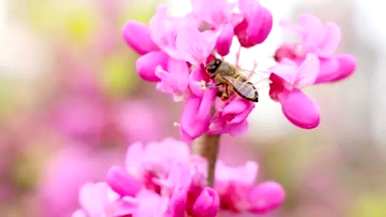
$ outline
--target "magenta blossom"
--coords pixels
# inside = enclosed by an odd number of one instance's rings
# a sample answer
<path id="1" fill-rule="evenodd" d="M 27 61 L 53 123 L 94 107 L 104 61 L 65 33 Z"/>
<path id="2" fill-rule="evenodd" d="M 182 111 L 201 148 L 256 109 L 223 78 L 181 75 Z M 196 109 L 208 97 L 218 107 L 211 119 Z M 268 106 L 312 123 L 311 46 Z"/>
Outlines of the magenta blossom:
<path id="1" fill-rule="evenodd" d="M 298 25 L 285 25 L 298 36 L 300 40 L 295 44 L 286 43 L 276 50 L 275 58 L 278 64 L 271 69 L 272 73 L 270 77 L 271 82 L 270 91 L 271 98 L 281 103 L 283 112 L 288 119 L 297 126 L 308 129 L 318 127 L 320 119 L 319 108 L 315 102 L 303 93 L 301 89 L 306 86 L 322 83 L 333 82 L 346 78 L 353 73 L 356 67 L 356 61 L 354 57 L 348 54 L 335 54 L 341 38 L 341 33 L 339 27 L 334 23 L 323 24 L 318 18 L 310 15 L 305 15 L 300 18 Z"/>
<path id="2" fill-rule="evenodd" d="M 272 17 L 269 11 L 263 7 L 255 0 L 241 0 L 237 3 L 231 3 L 225 0 L 215 0 L 209 3 L 203 0 L 192 0 L 192 11 L 186 15 L 181 17 L 171 16 L 165 6 L 159 7 L 156 13 L 152 18 L 149 26 L 130 20 L 124 28 L 124 37 L 129 46 L 140 55 L 136 63 L 137 72 L 142 79 L 157 83 L 157 89 L 163 92 L 171 94 L 175 99 L 182 99 L 185 105 L 180 125 L 180 130 L 184 139 L 190 141 L 206 133 L 213 134 L 231 133 L 235 134 L 247 128 L 247 123 L 246 119 L 253 108 L 253 104 L 236 95 L 224 103 L 216 94 L 216 87 L 208 87 L 213 83 L 204 69 L 207 61 L 214 56 L 226 56 L 229 52 L 234 37 L 238 38 L 241 46 L 249 48 L 261 43 L 267 38 L 272 26 Z M 221 103 L 221 106 L 214 106 Z"/>
<path id="3" fill-rule="evenodd" d="M 227 166 L 223 162 L 219 161 L 216 168 L 216 179 L 215 190 L 219 193 L 221 201 L 221 208 L 227 210 L 238 212 L 243 212 L 247 211 L 253 213 L 260 214 L 268 212 L 280 206 L 284 200 L 285 196 L 285 193 L 281 185 L 275 182 L 271 181 L 264 182 L 256 185 L 255 182 L 257 175 L 258 167 L 256 163 L 252 162 L 247 162 L 244 166 L 234 167 Z"/>
<path id="4" fill-rule="evenodd" d="M 39 203 L 47 205 L 41 208 L 40 216 L 47 217 L 65 217 L 69 216 L 77 206 L 77 196 L 80 188 L 90 180 L 98 179 L 103 176 L 104 172 L 113 161 L 112 159 L 116 157 L 104 154 L 98 154 L 94 153 L 90 154 L 90 150 L 86 149 L 80 144 L 73 144 L 71 148 L 69 143 L 66 148 L 53 155 L 52 159 L 46 164 L 40 182 L 38 192 Z"/>
<path id="5" fill-rule="evenodd" d="M 191 153 L 190 148 L 187 144 L 173 139 L 166 139 L 158 143 L 150 143 L 146 145 L 137 143 L 130 146 L 127 155 L 125 167 L 112 167 L 107 174 L 106 182 L 94 184 L 86 184 L 80 192 L 80 201 L 81 209 L 74 213 L 73 217 L 97 217 L 104 216 L 108 217 L 119 216 L 148 217 L 182 217 L 186 216 L 197 217 L 215 217 L 222 210 L 232 211 L 236 213 L 248 212 L 255 213 L 263 213 L 271 211 L 281 205 L 284 199 L 284 192 L 280 185 L 274 182 L 264 182 L 255 186 L 257 167 L 256 163 L 248 162 L 244 167 L 234 168 L 219 164 L 216 170 L 217 177 L 214 188 L 206 186 L 206 161 L 199 156 Z"/>

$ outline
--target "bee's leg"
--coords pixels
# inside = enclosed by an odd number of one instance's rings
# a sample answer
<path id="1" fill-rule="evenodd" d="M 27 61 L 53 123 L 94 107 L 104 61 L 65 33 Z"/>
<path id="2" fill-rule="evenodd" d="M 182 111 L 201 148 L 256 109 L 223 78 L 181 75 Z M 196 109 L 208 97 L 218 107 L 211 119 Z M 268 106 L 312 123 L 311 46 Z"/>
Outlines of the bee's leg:
<path id="1" fill-rule="evenodd" d="M 225 99 L 230 98 L 228 97 L 227 88 L 228 90 L 227 86 L 229 86 L 225 83 L 221 83 L 223 82 L 219 83 L 216 84 L 217 88 L 217 96 L 221 98 L 223 100 L 227 100 Z"/>
<path id="2" fill-rule="evenodd" d="M 218 83 L 216 84 L 217 90 L 217 96 L 221 98 L 222 98 L 222 97 L 224 93 L 226 88 L 224 83 Z"/>
<path id="3" fill-rule="evenodd" d="M 225 86 L 225 88 L 223 92 L 222 91 L 221 99 L 224 101 L 228 100 L 230 98 L 232 91 L 232 87 L 230 85 L 226 84 L 225 84 L 224 88 Z"/>

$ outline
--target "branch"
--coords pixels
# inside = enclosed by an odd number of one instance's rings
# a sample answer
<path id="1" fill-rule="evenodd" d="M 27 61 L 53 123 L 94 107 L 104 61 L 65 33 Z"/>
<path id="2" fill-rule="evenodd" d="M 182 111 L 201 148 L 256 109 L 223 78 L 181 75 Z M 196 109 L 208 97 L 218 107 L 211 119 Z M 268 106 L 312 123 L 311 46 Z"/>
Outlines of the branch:
<path id="1" fill-rule="evenodd" d="M 208 164 L 207 173 L 207 180 L 208 186 L 213 187 L 214 182 L 215 178 L 215 168 L 219 150 L 220 136 L 218 135 L 206 135 L 202 137 L 201 138 L 195 146 L 195 152 L 197 153 L 206 159 Z"/>

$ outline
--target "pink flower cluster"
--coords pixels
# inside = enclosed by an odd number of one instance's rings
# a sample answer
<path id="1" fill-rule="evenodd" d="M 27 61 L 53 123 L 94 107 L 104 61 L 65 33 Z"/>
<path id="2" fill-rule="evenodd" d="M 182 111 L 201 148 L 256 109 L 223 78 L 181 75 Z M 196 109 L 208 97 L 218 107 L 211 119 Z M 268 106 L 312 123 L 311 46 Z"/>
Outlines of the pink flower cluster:
<path id="1" fill-rule="evenodd" d="M 204 0 L 191 0 L 192 6 L 191 12 L 181 17 L 170 16 L 167 6 L 161 6 L 151 20 L 149 26 L 135 21 L 129 21 L 124 29 L 124 37 L 129 46 L 140 55 L 136 63 L 136 68 L 140 77 L 147 81 L 154 82 L 159 90 L 171 94 L 177 99 L 184 99 L 185 104 L 180 125 L 180 130 L 184 139 L 192 140 L 204 134 L 221 134 L 225 133 L 234 134 L 244 131 L 248 125 L 246 119 L 254 107 L 253 103 L 237 96 L 225 101 L 216 96 L 216 89 L 206 88 L 204 84 L 211 81 L 204 68 L 207 63 L 214 55 L 223 57 L 228 55 L 234 38 L 237 38 L 241 46 L 245 48 L 250 48 L 262 43 L 268 36 L 272 27 L 272 15 L 268 10 L 259 4 L 257 0 L 239 0 L 234 3 L 230 3 L 225 0 L 213 0 L 209 2 Z M 304 128 L 313 128 L 319 125 L 319 107 L 302 92 L 301 88 L 310 85 L 340 80 L 352 74 L 356 67 L 355 59 L 349 54 L 333 54 L 339 43 L 341 34 L 337 25 L 332 23 L 324 24 L 313 16 L 302 16 L 298 25 L 286 26 L 296 33 L 301 40 L 297 43 L 285 43 L 277 49 L 275 57 L 277 65 L 270 69 L 270 94 L 272 99 L 281 103 L 285 116 L 295 125 Z"/>
<path id="2" fill-rule="evenodd" d="M 334 23 L 323 24 L 318 18 L 310 15 L 304 15 L 299 18 L 299 23 L 295 25 L 283 25 L 297 36 L 299 40 L 294 43 L 285 43 L 276 50 L 275 59 L 278 64 L 272 68 L 270 91 L 271 98 L 281 103 L 283 112 L 290 121 L 297 126 L 308 129 L 318 127 L 320 118 L 318 105 L 301 91 L 302 88 L 311 85 L 338 81 L 348 77 L 353 73 L 356 67 L 356 60 L 352 55 L 346 54 L 334 54 L 341 40 L 341 33 L 339 27 Z"/>
<path id="3" fill-rule="evenodd" d="M 197 217 L 216 217 L 219 212 L 228 211 L 239 213 L 247 212 L 259 214 L 271 211 L 282 204 L 285 194 L 281 186 L 275 182 L 271 181 L 255 184 L 258 169 L 256 163 L 250 162 L 238 167 L 231 167 L 219 161 L 216 170 L 216 178 L 214 187 L 206 187 L 206 161 L 199 156 L 191 154 L 190 147 L 185 143 L 172 139 L 165 140 L 144 145 L 140 143 L 134 144 L 129 147 L 124 168 L 116 166 L 109 170 L 105 182 L 87 184 L 81 189 L 80 196 L 81 209 L 74 213 L 72 217 L 108 217 L 119 216 L 142 217 L 182 217 L 186 216 Z"/>
<path id="4" fill-rule="evenodd" d="M 224 0 L 214 0 L 209 2 L 204 0 L 192 0 L 192 11 L 184 17 L 171 16 L 166 6 L 159 7 L 156 13 L 152 18 L 149 26 L 130 20 L 124 28 L 124 37 L 129 46 L 140 55 L 136 63 L 136 69 L 142 79 L 156 83 L 159 90 L 171 94 L 176 98 L 184 98 L 185 104 L 180 126 L 181 133 L 185 139 L 192 140 L 204 134 L 220 134 L 225 133 L 236 134 L 245 129 L 247 125 L 246 118 L 255 105 L 253 103 L 238 97 L 234 97 L 224 103 L 217 97 L 215 89 L 203 87 L 203 83 L 209 82 L 209 77 L 204 69 L 208 60 L 213 54 L 225 56 L 229 53 L 233 38 L 237 37 L 242 47 L 250 48 L 262 42 L 267 38 L 272 26 L 272 17 L 269 11 L 263 7 L 255 0 L 240 0 L 236 3 L 230 3 Z"/>

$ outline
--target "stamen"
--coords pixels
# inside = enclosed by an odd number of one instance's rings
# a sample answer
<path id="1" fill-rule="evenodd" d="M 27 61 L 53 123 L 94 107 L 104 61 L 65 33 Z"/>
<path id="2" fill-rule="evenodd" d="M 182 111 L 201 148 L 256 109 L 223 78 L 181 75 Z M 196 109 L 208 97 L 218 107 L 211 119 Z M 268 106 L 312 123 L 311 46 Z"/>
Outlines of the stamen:
<path id="1" fill-rule="evenodd" d="M 240 65 L 240 60 L 242 47 L 240 46 L 238 49 L 237 53 L 236 54 L 236 66 L 239 67 Z"/>

